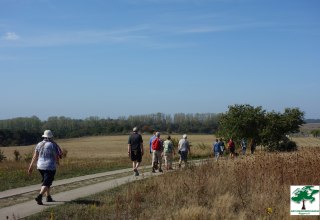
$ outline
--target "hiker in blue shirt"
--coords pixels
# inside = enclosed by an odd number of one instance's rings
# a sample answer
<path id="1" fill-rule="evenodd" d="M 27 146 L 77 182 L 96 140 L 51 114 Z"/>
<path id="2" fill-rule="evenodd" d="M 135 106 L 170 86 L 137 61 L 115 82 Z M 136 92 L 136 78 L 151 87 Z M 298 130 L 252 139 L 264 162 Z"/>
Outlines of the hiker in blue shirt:
<path id="1" fill-rule="evenodd" d="M 213 151 L 216 162 L 217 161 L 220 155 L 221 151 L 220 145 L 218 139 L 216 139 L 213 145 Z"/>
<path id="2" fill-rule="evenodd" d="M 221 150 L 220 154 L 222 157 L 225 149 L 225 145 L 224 142 L 222 138 L 220 138 L 219 142 L 220 150 Z"/>
<path id="3" fill-rule="evenodd" d="M 150 138 L 149 143 L 150 154 L 152 154 L 152 143 L 153 141 L 156 137 L 156 131 L 153 131 L 153 136 Z"/>
<path id="4" fill-rule="evenodd" d="M 245 155 L 247 146 L 247 142 L 245 138 L 244 137 L 241 141 L 242 154 Z"/>

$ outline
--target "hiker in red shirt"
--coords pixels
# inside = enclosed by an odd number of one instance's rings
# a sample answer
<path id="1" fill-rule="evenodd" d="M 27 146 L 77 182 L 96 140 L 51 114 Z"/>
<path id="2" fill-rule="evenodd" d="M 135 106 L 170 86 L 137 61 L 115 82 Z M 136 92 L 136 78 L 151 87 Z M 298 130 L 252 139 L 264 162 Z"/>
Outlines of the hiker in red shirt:
<path id="1" fill-rule="evenodd" d="M 159 169 L 159 172 L 163 172 L 162 167 L 161 169 L 162 164 L 162 160 L 163 144 L 162 140 L 160 138 L 160 132 L 156 132 L 156 137 L 152 142 L 152 172 L 155 173 L 155 170 Z"/>
<path id="2" fill-rule="evenodd" d="M 235 154 L 235 145 L 231 137 L 228 143 L 228 147 L 230 152 L 230 157 L 233 158 L 234 158 Z"/>

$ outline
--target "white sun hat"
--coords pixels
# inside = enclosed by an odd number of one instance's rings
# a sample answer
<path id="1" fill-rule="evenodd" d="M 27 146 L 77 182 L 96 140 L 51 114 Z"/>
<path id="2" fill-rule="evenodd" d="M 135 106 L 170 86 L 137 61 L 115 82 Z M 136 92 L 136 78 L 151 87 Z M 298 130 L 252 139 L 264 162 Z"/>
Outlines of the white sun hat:
<path id="1" fill-rule="evenodd" d="M 52 138 L 53 136 L 52 132 L 50 131 L 52 130 L 45 130 L 43 135 L 41 136 L 47 138 Z"/>
<path id="2" fill-rule="evenodd" d="M 187 134 L 184 134 L 183 137 L 183 139 L 186 139 L 187 138 Z"/>

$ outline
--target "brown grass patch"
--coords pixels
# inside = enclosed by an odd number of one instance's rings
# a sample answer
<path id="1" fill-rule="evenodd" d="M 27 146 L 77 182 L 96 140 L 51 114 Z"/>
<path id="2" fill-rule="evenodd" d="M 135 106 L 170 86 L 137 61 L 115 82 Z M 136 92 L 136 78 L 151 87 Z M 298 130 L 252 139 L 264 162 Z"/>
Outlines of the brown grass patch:
<path id="1" fill-rule="evenodd" d="M 54 211 L 58 219 L 200 219 L 286 219 L 292 219 L 289 213 L 290 205 L 290 185 L 319 185 L 320 171 L 318 164 L 320 159 L 320 148 L 304 148 L 299 151 L 290 153 L 270 153 L 260 152 L 254 156 L 250 155 L 233 159 L 223 159 L 216 162 L 212 160 L 205 162 L 200 166 L 194 166 L 174 172 L 169 172 L 164 175 L 134 183 L 88 198 L 99 202 L 100 206 L 95 207 L 89 206 L 69 206 L 60 208 Z M 76 213 L 81 212 L 81 217 Z M 268 214 L 267 209 L 272 210 Z"/>

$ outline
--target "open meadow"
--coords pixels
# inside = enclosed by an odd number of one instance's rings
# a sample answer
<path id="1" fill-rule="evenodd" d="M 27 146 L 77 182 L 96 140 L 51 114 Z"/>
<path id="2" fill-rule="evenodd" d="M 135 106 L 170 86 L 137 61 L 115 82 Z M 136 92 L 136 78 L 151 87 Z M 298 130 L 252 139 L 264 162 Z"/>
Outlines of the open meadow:
<path id="1" fill-rule="evenodd" d="M 128 168 L 132 166 L 127 153 L 127 147 L 128 135 L 121 135 L 119 136 L 104 136 L 90 137 L 56 140 L 62 149 L 67 151 L 67 157 L 62 159 L 58 168 L 56 176 L 56 179 L 61 179 L 84 175 L 124 168 Z M 4 190 L 39 183 L 39 175 L 36 171 L 30 176 L 27 175 L 27 168 L 30 163 L 25 161 L 26 157 L 30 159 L 36 145 L 30 146 L 0 147 L 0 149 L 8 159 L 0 163 L 0 191 Z M 211 135 L 190 135 L 189 138 L 193 146 L 192 153 L 193 157 L 208 157 L 210 154 L 210 146 L 215 137 Z M 151 164 L 151 156 L 149 153 L 149 141 L 150 135 L 143 135 L 145 155 L 144 154 L 142 165 Z M 14 152 L 17 150 L 22 158 L 16 162 Z M 173 138 L 181 139 L 181 135 L 172 135 Z M 166 138 L 164 134 L 162 138 Z"/>
<path id="2" fill-rule="evenodd" d="M 217 162 L 210 158 L 211 145 L 215 138 L 211 135 L 189 135 L 188 139 L 192 142 L 192 158 L 209 158 L 200 166 L 190 166 L 184 169 L 165 173 L 165 175 L 132 183 L 58 207 L 49 209 L 27 219 L 47 219 L 54 215 L 56 219 L 211 219 L 291 219 L 289 214 L 290 204 L 290 185 L 320 185 L 320 171 L 319 167 L 320 155 L 320 138 L 300 137 L 291 138 L 298 143 L 298 151 L 287 153 L 269 153 L 264 151 L 259 147 L 254 155 L 240 156 L 234 159 L 224 156 Z M 56 141 L 68 152 L 67 157 L 62 160 L 57 173 L 57 179 L 88 174 L 126 167 L 130 167 L 131 163 L 127 157 L 127 136 L 106 136 L 102 137 L 90 137 Z M 39 183 L 39 175 L 36 171 L 31 178 L 26 175 L 27 163 L 23 161 L 15 161 L 13 152 L 16 148 L 23 155 L 33 150 L 34 146 L 26 146 L 22 147 L 0 148 L 9 159 L 0 163 L 1 184 L 2 190 L 15 187 Z M 149 135 L 144 135 L 145 154 L 142 165 L 151 164 L 151 159 L 148 149 Z M 179 139 L 180 135 L 172 135 L 172 137 Z"/>
<path id="3" fill-rule="evenodd" d="M 37 215 L 32 216 L 26 219 L 46 219 L 53 215 L 57 219 L 163 219 L 180 219 L 184 220 L 195 219 L 286 219 L 299 219 L 290 216 L 290 185 L 320 185 L 320 173 L 319 164 L 320 156 L 320 139 L 298 137 L 294 139 L 300 147 L 298 151 L 287 153 L 270 153 L 259 150 L 253 155 L 240 156 L 234 159 L 224 156 L 217 162 L 212 159 L 205 160 L 201 166 L 193 166 L 173 172 L 168 172 L 164 175 L 129 184 L 95 195 L 77 200 L 68 204 L 47 210 Z M 213 136 L 189 135 L 196 152 L 212 142 Z M 316 217 L 307 217 L 307 219 L 319 219 Z"/>

